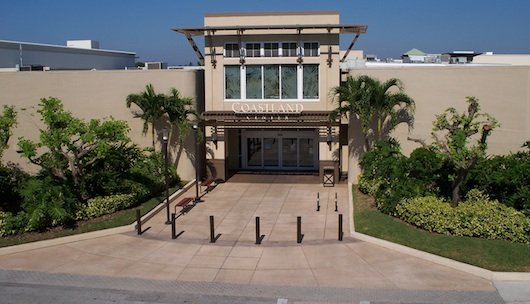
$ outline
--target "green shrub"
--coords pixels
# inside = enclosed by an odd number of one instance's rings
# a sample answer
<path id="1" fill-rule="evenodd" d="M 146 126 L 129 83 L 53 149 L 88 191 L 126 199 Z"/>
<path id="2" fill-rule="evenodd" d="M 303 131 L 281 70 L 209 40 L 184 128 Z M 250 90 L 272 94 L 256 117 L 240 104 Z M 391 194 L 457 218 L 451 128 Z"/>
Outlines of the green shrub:
<path id="1" fill-rule="evenodd" d="M 410 159 L 401 154 L 399 144 L 393 139 L 381 141 L 376 144 L 373 150 L 364 154 L 360 163 L 363 173 L 359 182 L 359 186 L 362 191 L 375 197 L 378 209 L 384 213 L 389 214 L 393 214 L 396 206 L 400 200 L 428 193 L 436 193 L 436 182 L 438 175 L 435 171 L 441 167 L 442 160 L 437 158 L 434 153 L 426 149 L 421 148 L 413 152 Z"/>
<path id="2" fill-rule="evenodd" d="M 162 191 L 165 187 L 164 162 L 162 154 L 148 149 L 142 150 L 136 146 L 124 145 L 125 146 L 115 147 L 106 154 L 106 157 L 99 160 L 93 165 L 94 170 L 87 173 L 86 184 L 87 193 L 89 197 L 108 196 L 123 193 L 136 193 L 138 200 L 142 201 Z M 169 166 L 168 171 L 168 177 L 170 186 L 175 184 L 180 181 L 173 166 Z"/>
<path id="3" fill-rule="evenodd" d="M 21 210 L 21 205 L 20 189 L 21 187 L 29 177 L 28 174 L 23 171 L 15 164 L 10 163 L 6 165 L 0 164 L 0 210 L 7 212 L 17 212 Z"/>
<path id="4" fill-rule="evenodd" d="M 501 203 L 520 211 L 530 216 L 530 153 L 519 152 L 514 154 L 503 156 L 496 156 L 489 158 L 479 160 L 476 166 L 470 173 L 465 185 L 465 189 L 477 188 L 488 194 L 491 198 L 497 200 Z"/>
<path id="5" fill-rule="evenodd" d="M 362 193 L 367 194 L 371 196 L 375 196 L 382 182 L 383 181 L 379 178 L 368 178 L 363 175 L 360 175 L 358 183 L 359 189 Z"/>
<path id="6" fill-rule="evenodd" d="M 103 197 L 98 197 L 87 200 L 87 204 L 76 213 L 76 219 L 89 219 L 112 213 L 121 210 L 128 208 L 132 206 L 137 203 L 136 194 L 119 194 Z"/>
<path id="7" fill-rule="evenodd" d="M 106 196 L 121 193 L 130 193 L 128 181 L 131 177 L 131 168 L 138 162 L 142 161 L 147 157 L 137 145 L 123 144 L 122 145 L 112 146 L 102 157 L 98 158 L 90 168 L 85 171 L 85 179 L 84 190 L 88 197 Z"/>
<path id="8" fill-rule="evenodd" d="M 76 199 L 65 184 L 58 184 L 50 178 L 32 178 L 27 181 L 21 190 L 22 202 L 22 207 L 23 211 L 16 214 L 17 219 L 27 221 L 23 231 L 43 231 L 50 227 L 68 224 L 72 223 L 73 219 L 73 214 L 76 207 Z"/>
<path id="9" fill-rule="evenodd" d="M 445 181 L 449 173 L 445 169 L 443 156 L 429 149 L 421 147 L 413 151 L 408 159 L 406 164 L 408 177 L 415 179 L 422 183 L 425 191 L 429 193 L 436 194 L 440 191 L 442 181 Z"/>
<path id="10" fill-rule="evenodd" d="M 26 212 L 22 211 L 15 215 L 10 212 L 0 212 L 0 236 L 4 236 L 13 235 L 17 234 L 26 230 L 27 221 L 27 217 Z"/>
<path id="11" fill-rule="evenodd" d="M 0 236 L 5 236 L 7 235 L 6 228 L 6 216 L 7 216 L 5 212 L 0 211 Z"/>
<path id="12" fill-rule="evenodd" d="M 142 186 L 148 190 L 149 196 L 159 193 L 165 188 L 164 160 L 161 153 L 151 152 L 143 160 L 136 163 L 131 169 L 131 175 L 130 180 L 135 183 L 137 183 L 136 187 Z M 169 165 L 167 174 L 168 176 L 168 182 L 171 187 L 181 181 L 176 172 L 175 166 Z"/>
<path id="13" fill-rule="evenodd" d="M 363 177 L 369 180 L 376 178 L 384 178 L 388 176 L 389 171 L 393 171 L 394 167 L 395 161 L 404 157 L 400 151 L 399 143 L 395 139 L 391 138 L 390 139 L 377 142 L 372 150 L 367 152 L 362 156 L 359 164 L 363 171 Z"/>
<path id="14" fill-rule="evenodd" d="M 381 184 L 375 196 L 377 208 L 383 213 L 393 215 L 396 207 L 399 202 L 404 199 L 419 196 L 424 193 L 421 181 L 409 178 L 403 175 L 402 175 L 391 180 L 390 182 Z"/>
<path id="15" fill-rule="evenodd" d="M 488 200 L 475 193 L 467 200 L 455 208 L 451 207 L 448 202 L 433 196 L 419 197 L 402 200 L 396 207 L 395 215 L 401 219 L 409 223 L 426 230 L 437 233 L 461 236 L 479 237 L 489 239 L 501 239 L 516 242 L 530 244 L 530 220 L 521 213 L 512 208 L 503 205 L 496 201 Z"/>
<path id="16" fill-rule="evenodd" d="M 471 189 L 471 190 L 467 192 L 465 199 L 466 202 L 469 203 L 478 203 L 482 201 L 488 201 L 490 200 L 490 196 L 486 193 L 478 189 Z"/>

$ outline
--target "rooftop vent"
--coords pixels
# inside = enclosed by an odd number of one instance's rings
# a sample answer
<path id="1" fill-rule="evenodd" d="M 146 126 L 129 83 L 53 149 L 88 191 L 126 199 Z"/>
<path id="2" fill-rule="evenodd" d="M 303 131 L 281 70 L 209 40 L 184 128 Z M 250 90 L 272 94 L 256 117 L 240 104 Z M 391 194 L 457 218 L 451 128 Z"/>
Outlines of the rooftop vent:
<path id="1" fill-rule="evenodd" d="M 68 40 L 67 43 L 67 47 L 77 48 L 90 49 L 99 49 L 99 42 L 94 40 Z"/>

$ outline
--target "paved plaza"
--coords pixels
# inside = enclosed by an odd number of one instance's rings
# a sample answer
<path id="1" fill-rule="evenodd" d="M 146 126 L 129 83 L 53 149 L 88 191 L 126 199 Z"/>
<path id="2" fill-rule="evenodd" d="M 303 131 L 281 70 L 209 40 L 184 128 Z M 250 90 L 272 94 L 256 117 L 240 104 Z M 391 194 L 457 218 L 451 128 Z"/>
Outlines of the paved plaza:
<path id="1" fill-rule="evenodd" d="M 166 225 L 165 208 L 143 225 L 144 233 L 138 236 L 133 229 L 110 230 L 93 238 L 73 238 L 67 242 L 44 242 L 27 245 L 21 249 L 0 249 L 0 268 L 9 271 L 23 271 L 136 279 L 255 286 L 314 288 L 328 288 L 381 289 L 399 292 L 423 291 L 428 292 L 477 292 L 499 298 L 492 281 L 477 276 L 353 238 L 349 235 L 348 184 L 337 184 L 333 187 L 324 187 L 312 176 L 236 175 L 233 179 L 221 184 L 202 196 L 202 201 L 176 219 L 178 239 L 171 239 L 171 225 Z M 338 214 L 344 214 L 344 238 L 342 242 L 338 240 Z M 255 219 L 260 216 L 262 240 L 261 245 L 256 245 Z M 210 243 L 209 217 L 214 215 L 216 242 Z M 297 216 L 302 218 L 302 243 L 297 243 Z M 170 208 L 183 197 L 195 197 L 195 188 L 191 187 L 183 196 L 174 200 Z M 317 192 L 320 199 L 320 211 L 317 211 Z M 337 211 L 335 211 L 335 194 L 337 198 Z"/>

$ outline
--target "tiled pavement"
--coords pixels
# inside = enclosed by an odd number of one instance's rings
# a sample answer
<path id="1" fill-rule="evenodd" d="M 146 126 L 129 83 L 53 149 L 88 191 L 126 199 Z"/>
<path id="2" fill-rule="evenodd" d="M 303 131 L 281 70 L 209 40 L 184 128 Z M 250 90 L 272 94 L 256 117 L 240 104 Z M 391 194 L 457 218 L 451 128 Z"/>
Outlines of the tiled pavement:
<path id="1" fill-rule="evenodd" d="M 177 232 L 184 231 L 176 240 L 171 239 L 171 227 L 165 224 L 166 214 L 162 211 L 143 226 L 149 228 L 139 237 L 134 231 L 107 235 L 91 239 L 74 241 L 68 243 L 5 254 L 0 249 L 0 269 L 147 279 L 226 283 L 252 285 L 349 288 L 380 288 L 389 290 L 462 291 L 497 292 L 491 281 L 460 271 L 352 238 L 348 234 L 348 193 L 346 184 L 339 184 L 334 187 L 325 187 L 315 182 L 312 176 L 269 176 L 238 175 L 233 179 L 201 197 L 205 200 L 177 219 Z M 261 233 L 265 235 L 262 245 L 255 245 L 255 216 L 261 216 Z M 212 214 L 215 218 L 216 234 L 222 234 L 215 244 L 210 243 L 209 218 Z M 338 242 L 338 213 L 344 213 L 345 241 Z M 304 236 L 302 244 L 296 242 L 296 216 L 302 216 L 302 232 Z M 316 212 L 317 191 L 320 196 L 321 210 Z M 185 196 L 194 196 L 195 189 L 191 188 Z M 338 199 L 338 212 L 335 212 L 335 192 Z"/>

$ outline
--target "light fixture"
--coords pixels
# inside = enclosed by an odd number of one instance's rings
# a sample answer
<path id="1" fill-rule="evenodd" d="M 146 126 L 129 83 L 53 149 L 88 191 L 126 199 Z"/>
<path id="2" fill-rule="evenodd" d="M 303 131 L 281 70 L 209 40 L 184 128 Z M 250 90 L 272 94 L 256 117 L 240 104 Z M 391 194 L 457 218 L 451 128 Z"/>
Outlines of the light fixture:
<path id="1" fill-rule="evenodd" d="M 302 52 L 300 50 L 299 56 L 298 54 L 297 62 L 298 64 L 302 64 L 303 62 Z"/>
<path id="2" fill-rule="evenodd" d="M 240 55 L 240 60 L 239 60 L 241 64 L 245 64 L 245 49 L 241 47 L 239 51 Z"/>
<path id="3" fill-rule="evenodd" d="M 167 127 L 165 127 L 164 129 L 163 127 L 162 133 L 162 137 L 163 141 L 167 143 L 169 138 L 169 131 Z"/>
<path id="4" fill-rule="evenodd" d="M 168 146 L 169 132 L 168 128 L 164 128 L 162 131 L 163 148 L 164 158 L 164 173 L 165 183 L 166 205 L 166 214 L 167 218 L 166 220 L 166 224 L 171 224 L 170 218 L 169 203 L 169 195 L 168 168 Z"/>
<path id="5" fill-rule="evenodd" d="M 195 181 L 196 195 L 194 199 L 194 204 L 196 204 L 201 201 L 199 194 L 199 135 L 198 130 L 199 132 L 199 121 L 195 121 L 193 124 L 194 135 L 195 139 Z"/>

